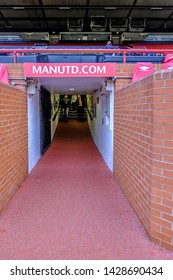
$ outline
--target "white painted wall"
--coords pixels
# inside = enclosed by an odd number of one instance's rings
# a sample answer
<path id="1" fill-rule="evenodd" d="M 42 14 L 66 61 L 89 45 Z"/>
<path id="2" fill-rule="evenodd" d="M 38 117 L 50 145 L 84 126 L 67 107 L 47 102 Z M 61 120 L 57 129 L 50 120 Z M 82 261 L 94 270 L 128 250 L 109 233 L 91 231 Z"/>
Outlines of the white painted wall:
<path id="1" fill-rule="evenodd" d="M 60 99 L 60 95 L 56 94 L 51 94 L 51 101 L 52 107 L 51 122 L 51 141 L 52 141 L 57 127 L 59 120 L 59 113 L 57 114 L 55 119 L 54 120 L 54 116 L 59 106 Z"/>
<path id="2" fill-rule="evenodd" d="M 28 96 L 28 173 L 32 172 L 31 171 L 34 167 L 41 156 L 40 137 L 40 98 L 39 89 L 40 87 L 38 83 L 37 85 L 36 94 L 31 94 L 33 92 L 33 86 L 27 89 L 30 94 L 29 93 Z M 53 121 L 53 117 L 56 111 L 59 104 L 59 95 L 56 94 L 56 97 L 53 93 L 51 96 L 52 111 L 51 126 L 51 140 L 52 140 L 58 124 L 59 118 L 59 114 L 57 114 L 55 119 Z M 54 106 L 55 102 L 56 100 L 56 106 L 55 104 Z"/>
<path id="3" fill-rule="evenodd" d="M 112 172 L 113 170 L 113 126 L 114 104 L 114 82 L 110 81 L 109 86 L 111 88 L 111 92 L 103 94 L 102 95 L 99 91 L 93 94 L 93 103 L 96 103 L 96 117 L 93 118 L 92 122 L 88 116 L 88 121 L 91 133 L 93 140 L 101 154 L 107 165 Z M 99 102 L 97 105 L 97 98 L 99 98 Z M 109 105 L 109 108 L 106 107 Z M 109 97 L 105 97 L 108 96 L 109 94 Z M 110 102 L 107 101 L 109 100 Z M 109 110 L 109 115 L 108 113 Z"/>
<path id="4" fill-rule="evenodd" d="M 28 172 L 30 173 L 33 168 L 39 159 L 41 155 L 40 152 L 40 101 L 39 90 L 36 89 L 36 93 L 32 95 L 30 94 L 28 94 Z"/>

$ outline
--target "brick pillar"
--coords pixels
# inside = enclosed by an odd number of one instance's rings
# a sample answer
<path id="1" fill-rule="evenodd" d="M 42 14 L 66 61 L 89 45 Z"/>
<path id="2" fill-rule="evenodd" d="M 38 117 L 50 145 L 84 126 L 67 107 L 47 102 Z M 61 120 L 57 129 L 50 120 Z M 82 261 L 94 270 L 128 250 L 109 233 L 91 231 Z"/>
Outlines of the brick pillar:
<path id="1" fill-rule="evenodd" d="M 173 71 L 163 71 L 165 72 L 160 72 L 154 75 L 153 92 L 153 125 L 152 148 L 152 164 L 151 187 L 151 224 L 150 235 L 152 240 L 161 245 L 169 249 L 173 249 Z"/>
<path id="2" fill-rule="evenodd" d="M 121 89 L 115 92 L 114 140 L 114 174 L 116 179 L 127 197 L 137 216 L 143 225 L 152 241 L 173 251 L 173 155 L 173 72 L 168 71 L 164 73 L 160 71 L 152 76 L 147 77 L 137 82 L 132 83 Z"/>
<path id="3" fill-rule="evenodd" d="M 2 83 L 0 83 L 0 213 L 7 204 L 28 173 L 28 131 L 27 108 L 27 96 L 25 86 L 23 91 L 20 86 L 20 88 L 13 87 Z M 15 65 L 11 64 L 13 65 L 8 65 L 9 76 L 15 78 L 21 78 L 22 84 L 24 80 L 23 73 L 23 65 Z M 20 82 L 18 79 L 15 81 Z"/>

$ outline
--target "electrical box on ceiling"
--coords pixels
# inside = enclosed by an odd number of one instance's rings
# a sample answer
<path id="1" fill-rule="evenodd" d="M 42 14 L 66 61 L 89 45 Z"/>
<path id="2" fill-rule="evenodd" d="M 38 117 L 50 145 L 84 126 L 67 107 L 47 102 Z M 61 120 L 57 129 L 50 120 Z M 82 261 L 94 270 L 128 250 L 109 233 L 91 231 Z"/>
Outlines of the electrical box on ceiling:
<path id="1" fill-rule="evenodd" d="M 103 16 L 91 16 L 91 20 L 90 27 L 92 31 L 106 31 L 107 27 L 107 19 Z"/>
<path id="2" fill-rule="evenodd" d="M 131 19 L 129 23 L 129 31 L 132 32 L 143 32 L 145 30 L 146 24 L 146 19 L 139 19 L 133 18 L 135 19 Z"/>
<path id="3" fill-rule="evenodd" d="M 111 36 L 111 32 L 61 32 L 60 35 L 60 40 L 63 41 L 105 41 L 103 42 L 110 40 Z"/>
<path id="4" fill-rule="evenodd" d="M 127 30 L 128 26 L 128 20 L 125 18 L 118 18 L 120 19 L 116 18 L 116 19 L 111 18 L 109 22 L 109 30 L 112 32 L 123 32 Z"/>
<path id="5" fill-rule="evenodd" d="M 83 19 L 81 18 L 68 18 L 67 21 L 67 28 L 68 30 L 73 32 L 74 31 L 82 31 L 83 29 Z"/>

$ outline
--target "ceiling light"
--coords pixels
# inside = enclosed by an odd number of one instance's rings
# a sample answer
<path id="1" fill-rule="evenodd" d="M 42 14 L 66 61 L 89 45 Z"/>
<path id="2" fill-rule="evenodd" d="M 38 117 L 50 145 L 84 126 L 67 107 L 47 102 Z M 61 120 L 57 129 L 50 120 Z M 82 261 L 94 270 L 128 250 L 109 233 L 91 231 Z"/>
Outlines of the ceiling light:
<path id="1" fill-rule="evenodd" d="M 60 10 L 70 10 L 72 8 L 70 7 L 59 7 Z"/>
<path id="2" fill-rule="evenodd" d="M 70 91 L 74 91 L 75 89 L 74 88 L 70 88 Z"/>
<path id="3" fill-rule="evenodd" d="M 103 9 L 108 10 L 116 10 L 118 8 L 114 7 L 106 7 Z"/>
<path id="4" fill-rule="evenodd" d="M 26 8 L 24 7 L 16 6 L 18 7 L 13 7 L 14 10 L 24 10 Z"/>
<path id="5" fill-rule="evenodd" d="M 152 7 L 149 9 L 154 10 L 162 10 L 164 8 L 160 7 Z"/>

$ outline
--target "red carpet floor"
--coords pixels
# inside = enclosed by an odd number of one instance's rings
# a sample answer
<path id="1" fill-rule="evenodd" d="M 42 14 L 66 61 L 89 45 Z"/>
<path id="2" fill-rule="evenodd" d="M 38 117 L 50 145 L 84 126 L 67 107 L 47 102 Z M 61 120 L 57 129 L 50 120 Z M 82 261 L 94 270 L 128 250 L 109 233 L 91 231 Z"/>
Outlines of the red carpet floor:
<path id="1" fill-rule="evenodd" d="M 162 248 L 150 242 L 145 232 L 141 226 L 129 204 L 100 155 L 91 138 L 87 124 L 74 121 L 70 121 L 67 123 L 60 123 L 51 147 L 45 153 L 31 173 L 23 183 L 0 217 L 0 259 L 67 259 L 71 260 L 76 259 L 110 260 L 115 259 L 173 259 L 173 253 Z"/>

